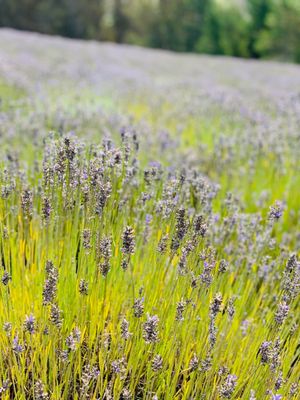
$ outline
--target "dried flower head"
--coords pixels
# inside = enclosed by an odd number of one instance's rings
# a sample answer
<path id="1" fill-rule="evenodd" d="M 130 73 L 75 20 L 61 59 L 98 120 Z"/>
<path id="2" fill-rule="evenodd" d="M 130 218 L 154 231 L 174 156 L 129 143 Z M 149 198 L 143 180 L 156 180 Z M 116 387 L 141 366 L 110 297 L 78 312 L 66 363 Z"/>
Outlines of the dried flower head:
<path id="1" fill-rule="evenodd" d="M 132 400 L 132 398 L 133 398 L 131 393 L 129 389 L 125 388 L 122 391 L 120 400 Z"/>
<path id="2" fill-rule="evenodd" d="M 275 321 L 280 325 L 282 325 L 284 321 L 287 317 L 289 312 L 289 308 L 288 304 L 284 301 L 280 303 L 279 302 L 275 315 Z"/>
<path id="3" fill-rule="evenodd" d="M 43 289 L 43 305 L 52 304 L 55 299 L 57 292 L 58 274 L 58 270 L 56 269 L 51 261 L 47 261 L 45 269 L 46 269 L 46 278 Z"/>
<path id="4" fill-rule="evenodd" d="M 36 400 L 48 400 L 49 398 L 49 396 L 45 389 L 44 385 L 41 380 L 39 380 L 35 383 L 34 388 L 34 395 Z"/>
<path id="5" fill-rule="evenodd" d="M 283 213 L 284 208 L 282 203 L 280 201 L 276 201 L 274 205 L 269 207 L 269 212 L 268 216 L 269 220 L 274 221 L 275 221 L 279 220 Z"/>
<path id="6" fill-rule="evenodd" d="M 158 353 L 157 356 L 156 354 L 152 360 L 151 365 L 153 371 L 156 372 L 157 372 L 162 369 L 163 365 L 163 359 Z"/>
<path id="7" fill-rule="evenodd" d="M 169 235 L 167 234 L 163 236 L 162 236 L 160 240 L 159 241 L 157 248 L 157 251 L 162 254 L 166 252 L 167 247 L 169 238 Z"/>
<path id="8" fill-rule="evenodd" d="M 127 226 L 124 231 L 122 237 L 123 244 L 122 246 L 122 250 L 123 254 L 125 254 L 129 255 L 134 253 L 135 249 L 135 237 L 133 228 L 129 226 Z"/>
<path id="9" fill-rule="evenodd" d="M 126 373 L 127 363 L 124 357 L 123 357 L 120 359 L 115 360 L 111 363 L 112 371 L 114 374 L 123 376 Z"/>
<path id="10" fill-rule="evenodd" d="M 159 319 L 156 315 L 150 316 L 152 315 L 147 314 L 147 321 L 144 323 L 143 328 L 143 337 L 146 343 L 154 343 L 158 341 L 158 337 L 159 333 L 158 329 Z"/>
<path id="11" fill-rule="evenodd" d="M 183 300 L 182 300 L 177 303 L 176 312 L 176 318 L 175 316 L 176 321 L 183 321 L 184 319 L 183 313 L 184 313 L 186 305 L 186 302 Z"/>
<path id="12" fill-rule="evenodd" d="M 110 269 L 110 260 L 112 251 L 111 246 L 112 248 L 112 241 L 111 237 L 105 236 L 100 239 L 98 251 L 100 260 L 99 263 L 99 269 L 101 274 L 105 277 L 106 277 Z"/>
<path id="13" fill-rule="evenodd" d="M 136 298 L 134 301 L 133 309 L 134 311 L 134 316 L 138 318 L 139 318 L 143 315 L 144 311 L 144 299 L 143 297 L 141 298 Z"/>
<path id="14" fill-rule="evenodd" d="M 6 392 L 7 392 L 10 386 L 10 381 L 11 380 L 7 379 L 3 381 L 2 386 L 0 386 L 0 396 Z"/>
<path id="15" fill-rule="evenodd" d="M 36 331 L 36 320 L 33 314 L 28 315 L 30 316 L 26 316 L 23 326 L 25 331 L 30 333 L 31 334 L 35 333 Z"/>
<path id="16" fill-rule="evenodd" d="M 237 376 L 235 375 L 229 374 L 226 378 L 223 384 L 220 386 L 219 391 L 221 397 L 224 398 L 231 398 L 232 395 L 236 387 L 237 383 Z"/>
<path id="17" fill-rule="evenodd" d="M 63 321 L 62 316 L 62 312 L 59 308 L 57 304 L 52 304 L 51 307 L 50 316 L 50 320 L 57 328 L 61 328 L 62 326 Z"/>
<path id="18" fill-rule="evenodd" d="M 15 336 L 13 340 L 12 346 L 12 350 L 17 354 L 21 353 L 24 349 L 24 347 L 20 344 L 18 336 Z"/>
<path id="19" fill-rule="evenodd" d="M 79 283 L 79 293 L 82 295 L 88 295 L 88 283 L 85 279 L 81 279 Z"/>
<path id="20" fill-rule="evenodd" d="M 3 329 L 6 333 L 7 336 L 10 336 L 12 328 L 12 326 L 11 322 L 5 322 L 3 325 Z"/>
<path id="21" fill-rule="evenodd" d="M 82 233 L 82 235 L 83 245 L 84 249 L 89 250 L 91 247 L 91 230 L 89 229 L 84 229 Z"/>
<path id="22" fill-rule="evenodd" d="M 222 259 L 219 264 L 219 265 L 218 269 L 219 273 L 223 273 L 227 271 L 228 267 L 228 262 L 224 259 Z"/>
<path id="23" fill-rule="evenodd" d="M 129 322 L 125 319 L 127 318 L 123 318 L 123 320 L 121 322 L 121 336 L 124 340 L 128 340 L 132 335 L 133 334 L 129 332 Z"/>
<path id="24" fill-rule="evenodd" d="M 45 195 L 43 199 L 42 212 L 42 216 L 45 222 L 47 223 L 49 221 L 52 209 L 50 198 L 46 196 Z"/>
<path id="25" fill-rule="evenodd" d="M 222 301 L 223 301 L 221 293 L 217 293 L 210 304 L 210 311 L 212 316 L 216 316 L 218 312 L 222 311 L 221 310 Z"/>
<path id="26" fill-rule="evenodd" d="M 65 342 L 67 347 L 69 351 L 76 351 L 77 346 L 80 341 L 81 337 L 81 333 L 79 329 L 80 328 L 75 327 L 69 336 L 67 337 Z"/>
<path id="27" fill-rule="evenodd" d="M 194 371 L 198 369 L 199 365 L 199 359 L 195 353 L 194 353 L 191 359 L 190 360 L 189 365 L 189 369 L 192 371 Z"/>

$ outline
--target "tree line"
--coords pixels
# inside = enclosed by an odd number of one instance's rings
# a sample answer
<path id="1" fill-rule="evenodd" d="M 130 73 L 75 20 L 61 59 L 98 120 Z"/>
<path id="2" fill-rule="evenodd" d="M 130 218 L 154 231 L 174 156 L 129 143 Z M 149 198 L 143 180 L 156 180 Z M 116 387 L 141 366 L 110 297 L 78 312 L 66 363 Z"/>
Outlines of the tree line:
<path id="1" fill-rule="evenodd" d="M 300 62 L 300 0 L 295 0 L 0 0 L 0 26 L 76 38 L 102 40 L 134 44 L 183 52 L 191 52 L 226 55 L 251 58 L 275 58 Z"/>

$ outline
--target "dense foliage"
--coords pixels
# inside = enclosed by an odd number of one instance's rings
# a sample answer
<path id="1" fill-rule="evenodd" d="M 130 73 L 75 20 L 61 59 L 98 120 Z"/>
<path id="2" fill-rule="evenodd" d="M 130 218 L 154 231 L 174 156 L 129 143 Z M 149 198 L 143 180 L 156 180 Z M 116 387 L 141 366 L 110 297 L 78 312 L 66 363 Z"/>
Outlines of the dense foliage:
<path id="1" fill-rule="evenodd" d="M 299 293 L 300 287 L 299 186 L 300 70 L 298 66 L 198 56 L 186 56 L 111 44 L 89 43 L 4 30 L 0 34 L 1 119 L 0 152 L 0 391 L 2 399 L 35 400 L 115 399 L 188 400 L 250 399 L 278 400 L 299 398 Z"/>
<path id="2" fill-rule="evenodd" d="M 225 0 L 107 0 L 0 0 L 0 26 L 11 27 L 77 38 L 115 41 L 174 50 L 178 51 L 199 52 L 257 58 L 264 57 L 273 57 L 300 62 L 300 9 L 298 0 L 243 0 L 239 1 Z"/>

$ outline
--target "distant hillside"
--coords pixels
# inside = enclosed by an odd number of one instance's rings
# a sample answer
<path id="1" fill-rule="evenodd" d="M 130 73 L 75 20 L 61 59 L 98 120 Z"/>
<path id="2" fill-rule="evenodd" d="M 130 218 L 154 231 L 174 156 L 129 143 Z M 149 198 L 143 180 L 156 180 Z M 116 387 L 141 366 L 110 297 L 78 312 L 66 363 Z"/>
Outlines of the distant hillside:
<path id="1" fill-rule="evenodd" d="M 272 62 L 264 62 L 223 57 L 172 53 L 168 51 L 147 49 L 133 46 L 99 42 L 75 40 L 7 29 L 0 29 L 0 75 L 1 79 L 16 85 L 34 95 L 46 89 L 53 88 L 71 87 L 79 91 L 88 90 L 100 95 L 105 90 L 117 90 L 119 97 L 122 92 L 133 91 L 142 92 L 148 89 L 153 92 L 177 91 L 179 87 L 194 93 L 204 92 L 211 96 L 216 96 L 224 91 L 230 91 L 231 99 L 240 102 L 247 96 L 247 101 L 263 96 L 268 97 L 268 101 L 274 101 L 282 96 L 293 96 L 299 92 L 300 82 L 300 67 L 295 65 Z"/>

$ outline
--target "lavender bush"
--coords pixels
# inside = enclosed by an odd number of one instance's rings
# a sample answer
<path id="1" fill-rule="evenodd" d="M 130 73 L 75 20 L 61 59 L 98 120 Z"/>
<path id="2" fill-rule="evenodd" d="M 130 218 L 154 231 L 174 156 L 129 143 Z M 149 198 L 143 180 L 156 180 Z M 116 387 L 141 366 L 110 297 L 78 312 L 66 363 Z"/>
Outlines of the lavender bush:
<path id="1" fill-rule="evenodd" d="M 299 326 L 299 299 L 300 283 L 299 188 L 300 69 L 296 66 L 208 57 L 186 56 L 109 44 L 85 43 L 1 29 L 0 68 L 1 120 L 0 217 L 0 328 L 0 396 L 4 399 L 39 400 L 108 399 L 253 399 L 298 399 L 300 367 Z"/>

